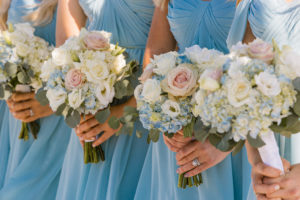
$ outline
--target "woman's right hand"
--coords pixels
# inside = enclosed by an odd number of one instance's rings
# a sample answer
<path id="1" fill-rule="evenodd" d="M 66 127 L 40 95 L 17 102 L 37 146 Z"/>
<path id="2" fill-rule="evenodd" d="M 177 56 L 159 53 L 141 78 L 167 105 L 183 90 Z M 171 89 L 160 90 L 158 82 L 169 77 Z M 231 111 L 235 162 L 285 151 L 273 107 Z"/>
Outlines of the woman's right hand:
<path id="1" fill-rule="evenodd" d="M 190 138 L 185 138 L 181 132 L 179 132 L 175 134 L 174 135 L 172 138 L 166 137 L 168 136 L 163 135 L 164 141 L 166 145 L 170 150 L 174 152 L 178 152 L 179 150 L 185 146 L 194 139 Z"/>

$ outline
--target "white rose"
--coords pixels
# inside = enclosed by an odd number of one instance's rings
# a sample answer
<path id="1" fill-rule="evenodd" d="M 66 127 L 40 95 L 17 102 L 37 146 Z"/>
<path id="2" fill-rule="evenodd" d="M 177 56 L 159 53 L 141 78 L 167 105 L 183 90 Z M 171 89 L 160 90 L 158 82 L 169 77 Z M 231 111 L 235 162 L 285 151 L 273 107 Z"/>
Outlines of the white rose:
<path id="1" fill-rule="evenodd" d="M 52 52 L 52 56 L 53 62 L 57 65 L 61 66 L 63 65 L 67 65 L 73 62 L 72 58 L 70 54 L 67 49 L 66 49 L 62 47 L 58 48 L 55 48 Z"/>
<path id="2" fill-rule="evenodd" d="M 112 87 L 110 83 L 106 81 L 102 83 L 104 84 L 100 86 L 103 86 L 101 87 L 97 87 L 96 90 L 96 96 L 98 99 L 101 105 L 101 109 L 107 107 L 109 103 L 111 103 L 113 100 L 115 93 L 114 87 Z"/>
<path id="3" fill-rule="evenodd" d="M 238 42 L 237 44 L 232 46 L 230 50 L 230 52 L 234 54 L 235 55 L 239 56 L 243 55 L 247 55 L 248 53 L 248 47 L 247 45 L 242 43 L 243 42 Z"/>
<path id="4" fill-rule="evenodd" d="M 177 117 L 180 113 L 180 107 L 178 103 L 174 101 L 170 100 L 167 100 L 162 104 L 161 109 L 162 107 L 162 112 L 168 115 L 173 118 Z"/>
<path id="5" fill-rule="evenodd" d="M 244 77 L 241 76 L 241 77 L 235 79 L 231 79 L 226 82 L 227 94 L 228 99 L 230 104 L 235 107 L 239 107 L 244 105 L 245 104 L 249 104 L 251 101 L 251 85 L 249 81 Z"/>
<path id="6" fill-rule="evenodd" d="M 16 48 L 16 51 L 17 55 L 22 56 L 20 57 L 25 57 L 29 55 L 31 52 L 31 50 L 28 45 L 22 44 L 23 43 L 18 43 L 15 48 Z"/>
<path id="7" fill-rule="evenodd" d="M 82 91 L 80 90 L 76 90 L 72 91 L 69 95 L 68 93 L 68 97 L 69 105 L 74 109 L 75 109 L 79 108 L 83 101 L 84 101 L 84 96 L 83 98 Z"/>
<path id="8" fill-rule="evenodd" d="M 51 89 L 47 91 L 46 95 L 49 101 L 50 106 L 54 112 L 55 111 L 56 111 L 58 107 L 64 103 L 65 103 L 67 96 L 67 95 L 66 91 L 62 88 L 54 88 L 56 89 Z"/>
<path id="9" fill-rule="evenodd" d="M 141 84 L 137 86 L 134 91 L 134 96 L 136 100 L 139 100 L 140 98 L 140 96 L 143 90 L 143 85 Z"/>
<path id="10" fill-rule="evenodd" d="M 113 73 L 117 74 L 117 75 L 121 73 L 124 68 L 125 66 L 126 68 L 126 61 L 122 53 L 121 55 L 117 56 L 113 62 L 113 64 L 112 69 Z"/>
<path id="11" fill-rule="evenodd" d="M 217 69 L 209 68 L 205 70 L 200 77 L 199 81 L 198 81 L 200 85 L 200 88 L 206 90 L 211 91 L 211 92 L 215 91 L 220 88 L 220 86 L 219 82 L 222 75 L 222 71 L 221 69 Z"/>
<path id="12" fill-rule="evenodd" d="M 153 103 L 158 100 L 159 100 L 161 92 L 160 82 L 157 80 L 151 79 L 147 79 L 145 83 L 144 84 L 143 88 L 142 95 L 144 98 L 146 102 Z"/>
<path id="13" fill-rule="evenodd" d="M 45 61 L 42 66 L 41 69 L 41 74 L 40 76 L 43 81 L 47 81 L 50 77 L 51 73 L 55 70 L 57 66 L 53 63 L 52 59 L 48 59 L 50 60 Z"/>
<path id="14" fill-rule="evenodd" d="M 204 104 L 205 98 L 205 92 L 203 90 L 199 90 L 194 94 L 193 98 L 197 104 L 197 105 L 202 106 Z"/>
<path id="15" fill-rule="evenodd" d="M 300 77 L 300 61 L 299 63 L 300 54 L 296 52 L 292 49 L 288 47 L 284 47 L 282 52 L 279 58 L 280 59 L 279 72 L 280 74 L 284 74 L 285 75 L 292 80 L 298 77 Z"/>
<path id="16" fill-rule="evenodd" d="M 177 52 L 171 52 L 167 53 L 159 55 L 154 55 L 154 59 L 152 61 L 156 67 L 156 68 L 153 69 L 154 73 L 161 75 L 167 75 L 170 70 L 174 68 L 176 64 Z"/>
<path id="17" fill-rule="evenodd" d="M 104 79 L 108 78 L 109 74 L 108 64 L 101 60 L 97 60 L 96 62 L 93 60 L 87 60 L 85 63 L 85 68 L 84 66 L 83 72 L 84 72 L 86 76 L 88 81 L 92 82 L 97 84 L 98 83 L 102 81 Z"/>
<path id="18" fill-rule="evenodd" d="M 232 62 L 231 61 L 230 66 L 228 70 L 228 73 L 231 78 L 234 78 L 239 77 L 243 75 L 242 70 L 241 72 L 242 67 L 246 65 L 251 61 L 250 58 L 246 57 L 240 57 L 238 58 Z"/>
<path id="19" fill-rule="evenodd" d="M 28 36 L 33 37 L 34 37 L 34 33 L 35 29 L 28 23 L 17 23 L 19 24 L 15 24 L 14 26 L 16 30 L 17 31 L 26 33 Z"/>
<path id="20" fill-rule="evenodd" d="M 258 87 L 258 90 L 262 92 L 265 95 L 269 97 L 276 96 L 281 92 L 280 84 L 276 76 L 267 72 L 262 72 L 258 75 L 255 75 L 255 80 Z"/>

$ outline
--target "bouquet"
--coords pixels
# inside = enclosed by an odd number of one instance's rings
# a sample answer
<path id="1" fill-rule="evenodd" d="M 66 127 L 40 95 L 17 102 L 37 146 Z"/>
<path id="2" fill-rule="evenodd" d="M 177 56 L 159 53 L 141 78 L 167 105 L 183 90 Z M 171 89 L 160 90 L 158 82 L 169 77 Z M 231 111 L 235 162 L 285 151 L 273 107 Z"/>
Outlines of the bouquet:
<path id="1" fill-rule="evenodd" d="M 137 101 L 137 108 L 140 120 L 145 128 L 149 130 L 148 141 L 152 141 L 156 142 L 158 140 L 160 133 L 164 133 L 166 136 L 171 137 L 180 130 L 183 130 L 184 137 L 192 137 L 196 119 L 193 114 L 193 108 L 191 102 L 193 99 L 194 94 L 199 85 L 199 79 L 201 76 L 205 64 L 210 64 L 217 68 L 225 62 L 225 57 L 220 52 L 204 49 L 203 52 L 203 65 L 192 64 L 192 60 L 187 58 L 187 56 L 179 54 L 176 52 L 171 52 L 154 57 L 146 68 L 140 79 L 142 83 L 135 90 L 135 97 Z M 194 185 L 197 186 L 202 183 L 202 178 L 200 174 L 191 178 L 185 178 L 183 173 L 178 178 L 178 187 L 182 188 L 186 188 L 186 184 L 191 187 Z"/>
<path id="2" fill-rule="evenodd" d="M 258 39 L 247 45 L 240 43 L 235 46 L 231 49 L 231 53 L 227 56 L 227 60 L 220 71 L 221 77 L 216 79 L 214 70 L 207 68 L 200 78 L 200 83 L 192 101 L 193 107 L 193 112 L 195 117 L 200 117 L 195 133 L 195 137 L 202 141 L 207 139 L 220 150 L 227 151 L 234 149 L 234 152 L 238 152 L 243 146 L 246 140 L 254 147 L 257 148 L 264 163 L 283 171 L 283 167 L 273 131 L 286 136 L 300 131 L 300 122 L 299 118 L 300 114 L 300 65 L 296 62 L 300 55 L 288 46 L 285 46 L 280 50 L 274 41 L 272 45 Z M 200 52 L 193 51 L 195 58 Z"/>
<path id="3" fill-rule="evenodd" d="M 4 99 L 7 100 L 13 92 L 27 92 L 36 91 L 42 86 L 42 82 L 40 78 L 41 68 L 44 61 L 50 57 L 51 48 L 46 41 L 38 37 L 34 36 L 34 28 L 28 23 L 20 23 L 22 24 L 9 25 L 9 29 L 0 33 L 0 56 L 1 60 L 0 67 L 0 99 Z M 28 124 L 22 121 L 22 128 L 19 137 L 21 139 L 28 140 L 29 137 L 28 132 L 29 132 L 28 125 L 35 140 L 39 131 L 39 125 L 36 121 Z"/>
<path id="4" fill-rule="evenodd" d="M 52 52 L 52 58 L 45 62 L 42 68 L 41 77 L 45 83 L 45 87 L 40 90 L 37 95 L 39 101 L 45 104 L 49 103 L 51 108 L 58 115 L 63 115 L 67 124 L 74 129 L 80 122 L 81 118 L 89 114 L 93 114 L 99 123 L 104 123 L 110 115 L 110 111 L 109 107 L 114 99 L 121 99 L 125 97 L 133 95 L 133 88 L 130 81 L 131 76 L 135 70 L 137 64 L 133 61 L 127 64 L 123 53 L 126 50 L 116 45 L 110 44 L 110 33 L 102 31 L 94 31 L 90 32 L 83 28 L 78 36 L 70 38 L 61 46 Z M 96 147 L 92 147 L 92 141 L 85 141 L 84 150 L 84 163 L 98 163 L 100 159 L 105 161 L 104 153 L 100 146 Z M 117 118 L 113 117 L 109 120 L 109 124 L 116 130 L 120 124 Z"/>

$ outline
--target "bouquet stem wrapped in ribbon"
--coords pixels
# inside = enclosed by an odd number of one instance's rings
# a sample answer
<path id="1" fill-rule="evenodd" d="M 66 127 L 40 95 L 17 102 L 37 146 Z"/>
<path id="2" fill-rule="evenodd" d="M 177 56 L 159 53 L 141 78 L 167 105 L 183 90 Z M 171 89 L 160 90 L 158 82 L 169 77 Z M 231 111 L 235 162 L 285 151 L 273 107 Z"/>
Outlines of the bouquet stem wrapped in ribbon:
<path id="1" fill-rule="evenodd" d="M 13 24 L 9 24 L 9 29 L 0 33 L 0 99 L 8 100 L 13 92 L 27 93 L 36 91 L 42 87 L 42 82 L 40 77 L 41 67 L 44 61 L 50 57 L 50 53 L 52 49 L 46 41 L 38 37 L 34 36 L 34 29 L 29 23 Z M 19 135 L 19 139 L 28 140 L 29 138 L 29 132 L 31 132 L 35 140 L 40 129 L 38 121 L 28 123 L 22 122 L 22 127 Z"/>
<path id="2" fill-rule="evenodd" d="M 64 44 L 52 52 L 52 58 L 46 61 L 43 66 L 41 76 L 45 83 L 45 87 L 37 92 L 39 102 L 49 102 L 51 108 L 58 115 L 63 115 L 67 124 L 74 129 L 86 115 L 94 115 L 95 119 L 101 124 L 106 123 L 106 120 L 115 130 L 122 122 L 123 128 L 129 125 L 113 116 L 110 118 L 110 106 L 113 105 L 113 100 L 126 98 L 132 96 L 134 89 L 133 81 L 137 65 L 134 60 L 127 64 L 123 52 L 126 50 L 116 45 L 110 44 L 110 33 L 103 31 L 88 31 L 83 28 L 78 36 L 69 38 Z M 84 143 L 84 163 L 97 163 L 105 160 L 104 153 L 100 146 L 96 147 L 92 146 L 93 141 L 89 140 Z"/>

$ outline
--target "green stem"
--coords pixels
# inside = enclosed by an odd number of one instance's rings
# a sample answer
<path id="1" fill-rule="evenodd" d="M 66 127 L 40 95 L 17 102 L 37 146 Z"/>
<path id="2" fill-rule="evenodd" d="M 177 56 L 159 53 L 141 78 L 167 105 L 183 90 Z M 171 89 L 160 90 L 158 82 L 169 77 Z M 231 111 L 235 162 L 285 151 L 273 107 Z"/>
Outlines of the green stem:
<path id="1" fill-rule="evenodd" d="M 198 181 L 197 176 L 193 176 L 193 179 L 194 185 L 199 186 L 199 182 Z"/>
<path id="2" fill-rule="evenodd" d="M 193 186 L 192 179 L 191 177 L 188 177 L 188 186 L 191 187 Z"/>
<path id="3" fill-rule="evenodd" d="M 183 189 L 185 189 L 188 182 L 188 178 L 184 177 L 183 180 Z"/>
<path id="4" fill-rule="evenodd" d="M 181 188 L 182 188 L 183 178 L 184 178 L 184 174 L 180 174 L 178 180 L 178 187 Z"/>
<path id="5" fill-rule="evenodd" d="M 24 123 L 24 141 L 27 141 L 29 138 L 29 132 L 28 128 L 27 123 Z"/>
<path id="6" fill-rule="evenodd" d="M 17 138 L 22 139 L 24 138 L 24 122 L 22 122 L 22 125 L 19 135 L 19 137 Z"/>
<path id="7" fill-rule="evenodd" d="M 88 142 L 85 142 L 84 145 L 84 163 L 87 164 L 88 162 Z"/>
<path id="8" fill-rule="evenodd" d="M 202 173 L 198 174 L 199 183 L 202 184 L 203 183 L 202 174 L 200 174 Z"/>

